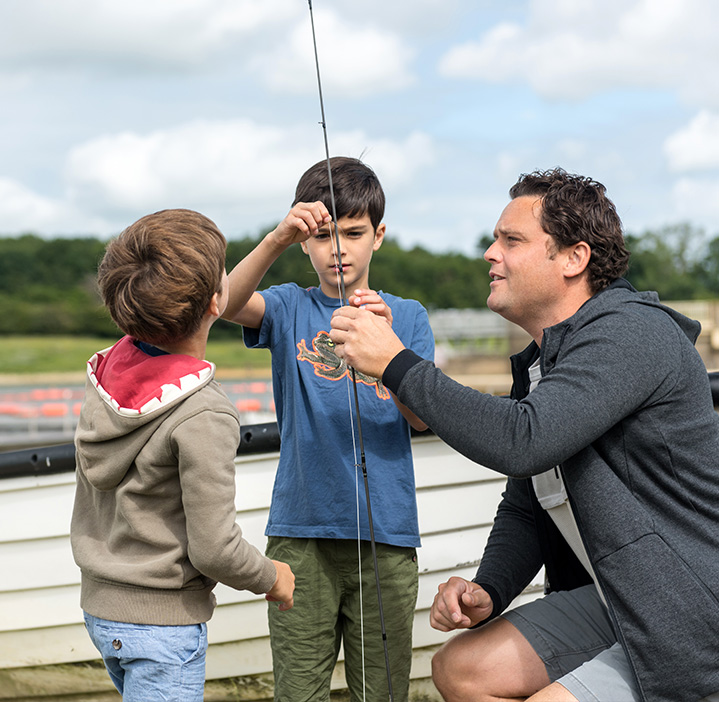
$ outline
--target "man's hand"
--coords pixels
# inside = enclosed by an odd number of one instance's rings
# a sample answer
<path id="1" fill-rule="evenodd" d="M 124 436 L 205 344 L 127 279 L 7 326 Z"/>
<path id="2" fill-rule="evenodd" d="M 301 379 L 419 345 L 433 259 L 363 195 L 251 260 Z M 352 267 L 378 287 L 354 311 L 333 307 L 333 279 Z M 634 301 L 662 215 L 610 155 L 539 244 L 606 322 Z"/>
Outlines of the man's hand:
<path id="1" fill-rule="evenodd" d="M 367 289 L 356 289 L 353 296 L 349 297 L 349 304 L 359 308 L 366 309 L 379 316 L 384 317 L 391 328 L 393 319 L 391 309 L 377 292 Z"/>
<path id="2" fill-rule="evenodd" d="M 277 246 L 287 247 L 294 243 L 304 241 L 317 234 L 320 228 L 331 221 L 331 217 L 323 202 L 318 201 L 313 203 L 298 203 L 294 205 L 286 216 L 275 229 L 267 235 Z"/>
<path id="3" fill-rule="evenodd" d="M 491 615 L 493 608 L 493 603 L 488 593 L 480 586 L 473 582 L 457 577 L 452 577 L 447 582 L 440 585 L 430 611 L 430 623 L 433 628 L 446 632 L 458 629 L 472 627 Z"/>
<path id="4" fill-rule="evenodd" d="M 380 378 L 390 361 L 405 347 L 392 330 L 385 316 L 381 316 L 367 310 L 349 306 L 336 309 L 332 317 L 330 336 L 335 345 L 337 355 L 358 371 L 375 378 Z"/>

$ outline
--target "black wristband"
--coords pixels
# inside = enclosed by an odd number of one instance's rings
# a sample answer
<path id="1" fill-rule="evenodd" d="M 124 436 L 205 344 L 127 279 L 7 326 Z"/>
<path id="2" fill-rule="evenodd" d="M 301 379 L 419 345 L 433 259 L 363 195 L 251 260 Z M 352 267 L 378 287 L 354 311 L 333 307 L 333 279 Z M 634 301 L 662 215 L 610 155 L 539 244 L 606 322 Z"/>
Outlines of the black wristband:
<path id="1" fill-rule="evenodd" d="M 487 623 L 500 614 L 498 610 L 498 603 L 500 602 L 500 598 L 498 592 L 493 586 L 479 582 L 475 578 L 472 581 L 483 588 L 489 595 L 493 604 L 493 609 L 491 614 L 487 618 L 470 628 L 477 628 Z"/>
<path id="2" fill-rule="evenodd" d="M 409 369 L 424 359 L 409 349 L 402 349 L 390 362 L 386 368 L 382 376 L 382 384 L 396 395 L 400 385 L 405 375 Z"/>

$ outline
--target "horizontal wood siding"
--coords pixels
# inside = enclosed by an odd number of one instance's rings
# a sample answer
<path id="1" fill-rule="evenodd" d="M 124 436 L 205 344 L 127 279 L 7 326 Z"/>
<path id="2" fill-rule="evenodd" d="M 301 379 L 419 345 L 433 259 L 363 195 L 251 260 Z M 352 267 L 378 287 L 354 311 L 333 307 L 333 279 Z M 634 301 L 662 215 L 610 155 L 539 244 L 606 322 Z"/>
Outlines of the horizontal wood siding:
<path id="1" fill-rule="evenodd" d="M 71 695 L 67 700 L 118 700 L 83 627 L 79 600 L 79 571 L 71 558 L 69 531 L 74 491 L 74 473 L 0 480 L 0 624 L 0 700 L 21 699 L 48 700 L 60 694 Z M 428 667 L 432 651 L 449 636 L 430 628 L 427 614 L 439 584 L 453 574 L 471 578 L 487 538 L 505 479 L 457 454 L 434 436 L 413 439 L 422 548 L 418 552 L 420 584 L 414 630 L 413 690 L 424 699 L 433 699 Z M 208 626 L 210 644 L 207 660 L 207 700 L 250 700 L 271 699 L 271 664 L 265 600 L 257 595 L 217 585 L 218 608 Z M 264 533 L 278 453 L 237 457 L 237 518 L 246 538 L 262 549 L 265 545 Z M 343 663 L 338 664 L 332 688 L 344 689 Z"/>

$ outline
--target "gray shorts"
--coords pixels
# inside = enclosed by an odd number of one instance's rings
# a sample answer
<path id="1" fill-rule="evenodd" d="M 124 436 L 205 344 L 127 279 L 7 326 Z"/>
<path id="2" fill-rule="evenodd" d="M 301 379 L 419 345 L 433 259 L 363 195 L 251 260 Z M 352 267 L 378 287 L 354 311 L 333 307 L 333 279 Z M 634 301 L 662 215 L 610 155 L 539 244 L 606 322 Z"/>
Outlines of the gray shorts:
<path id="1" fill-rule="evenodd" d="M 516 627 L 529 642 L 544 663 L 551 682 L 558 682 L 581 702 L 637 702 L 641 700 L 636 682 L 625 654 L 617 640 L 607 611 L 593 584 L 573 590 L 554 593 L 506 612 L 502 616 Z M 719 702 L 719 692 L 704 699 L 708 702 Z"/>
<path id="2" fill-rule="evenodd" d="M 560 683 L 581 702 L 635 702 L 641 699 L 627 660 L 617 640 L 607 611 L 593 584 L 573 590 L 554 593 L 504 613 L 503 617 L 514 625 L 531 644 L 544 663 L 551 681 Z"/>

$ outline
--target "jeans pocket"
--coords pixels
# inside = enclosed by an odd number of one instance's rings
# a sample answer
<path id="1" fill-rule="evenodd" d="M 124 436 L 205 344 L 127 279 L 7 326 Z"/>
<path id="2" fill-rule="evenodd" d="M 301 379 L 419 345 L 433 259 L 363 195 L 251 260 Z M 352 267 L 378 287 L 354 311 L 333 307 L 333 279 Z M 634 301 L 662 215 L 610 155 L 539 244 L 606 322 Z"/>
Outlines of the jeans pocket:
<path id="1" fill-rule="evenodd" d="M 200 624 L 181 627 L 178 627 L 178 632 L 176 653 L 180 662 L 184 665 L 204 656 L 208 647 L 207 626 L 204 622 Z"/>

